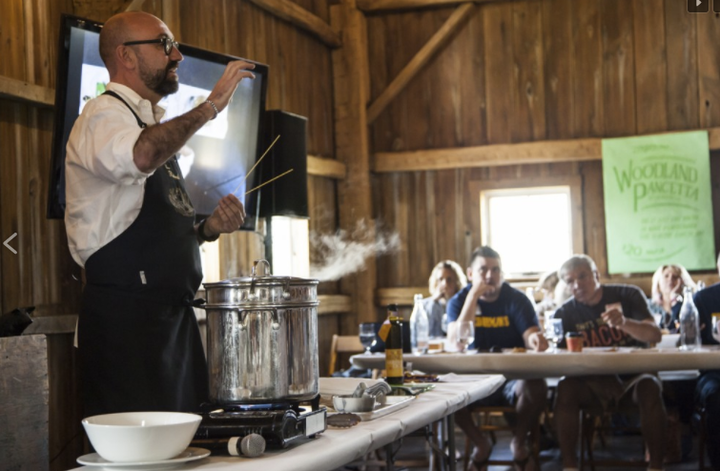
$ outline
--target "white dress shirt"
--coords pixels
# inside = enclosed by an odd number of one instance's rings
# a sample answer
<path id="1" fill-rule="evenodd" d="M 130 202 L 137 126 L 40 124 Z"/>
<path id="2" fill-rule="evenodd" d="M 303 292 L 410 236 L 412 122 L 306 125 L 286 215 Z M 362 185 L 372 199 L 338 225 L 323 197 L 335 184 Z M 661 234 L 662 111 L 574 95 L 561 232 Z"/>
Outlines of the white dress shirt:
<path id="1" fill-rule="evenodd" d="M 136 219 L 142 207 L 146 179 L 153 174 L 141 172 L 136 166 L 133 159 L 134 146 L 142 130 L 127 106 L 115 97 L 105 95 L 90 100 L 75 123 L 68 140 L 65 167 L 66 199 L 65 223 L 70 251 L 74 260 L 83 267 L 90 256 L 124 232 Z M 133 109 L 144 123 L 150 125 L 159 122 L 166 111 L 161 107 L 154 106 L 128 87 L 110 82 L 106 88 L 121 96 Z"/>

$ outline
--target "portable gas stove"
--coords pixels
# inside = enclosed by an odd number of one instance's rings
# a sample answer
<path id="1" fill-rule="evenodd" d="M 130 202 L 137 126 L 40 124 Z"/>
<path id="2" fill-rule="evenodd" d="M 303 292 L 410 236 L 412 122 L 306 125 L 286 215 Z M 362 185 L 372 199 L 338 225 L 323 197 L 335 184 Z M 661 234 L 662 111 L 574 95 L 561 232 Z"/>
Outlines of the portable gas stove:
<path id="1" fill-rule="evenodd" d="M 304 406 L 298 402 L 290 402 L 263 404 L 226 404 L 218 405 L 204 404 L 201 412 L 202 420 L 195 435 L 195 440 L 220 439 L 227 439 L 231 437 L 242 437 L 253 433 L 262 435 L 266 442 L 268 448 L 286 448 L 289 444 L 306 437 L 312 438 L 326 430 L 327 409 L 319 406 L 319 395 Z"/>

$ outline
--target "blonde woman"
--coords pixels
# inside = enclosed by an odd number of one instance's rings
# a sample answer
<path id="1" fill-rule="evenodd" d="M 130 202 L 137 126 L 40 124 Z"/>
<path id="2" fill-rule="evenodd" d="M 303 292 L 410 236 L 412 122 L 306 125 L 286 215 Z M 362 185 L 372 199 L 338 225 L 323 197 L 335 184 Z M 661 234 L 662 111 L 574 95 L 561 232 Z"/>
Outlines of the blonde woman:
<path id="1" fill-rule="evenodd" d="M 461 289 L 467 284 L 467 279 L 462 268 L 456 262 L 449 260 L 445 260 L 438 263 L 433 269 L 429 278 L 429 289 L 431 296 L 427 298 L 423 299 L 423 306 L 428 314 L 429 322 L 429 333 L 431 338 L 445 336 L 443 325 L 443 316 L 445 315 L 447 302 Z"/>
<path id="2" fill-rule="evenodd" d="M 652 290 L 651 297 L 648 301 L 649 308 L 661 328 L 666 329 L 671 333 L 676 333 L 678 330 L 678 317 L 682 302 L 682 293 L 684 286 L 689 286 L 695 291 L 696 285 L 685 268 L 677 264 L 669 264 L 660 266 L 653 275 L 652 282 Z"/>

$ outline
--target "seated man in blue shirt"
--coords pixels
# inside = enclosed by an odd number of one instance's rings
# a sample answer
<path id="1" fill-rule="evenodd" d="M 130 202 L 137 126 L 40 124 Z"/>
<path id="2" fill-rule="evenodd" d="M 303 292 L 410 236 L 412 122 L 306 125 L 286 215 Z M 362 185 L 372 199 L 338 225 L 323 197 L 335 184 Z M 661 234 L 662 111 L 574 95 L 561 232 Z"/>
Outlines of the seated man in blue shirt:
<path id="1" fill-rule="evenodd" d="M 475 337 L 474 346 L 480 350 L 488 350 L 496 348 L 524 348 L 545 351 L 547 343 L 539 328 L 533 305 L 526 295 L 504 282 L 499 254 L 490 247 L 484 246 L 475 250 L 471 256 L 467 273 L 470 283 L 450 300 L 447 307 L 448 321 L 473 321 L 475 326 Z M 473 465 L 478 471 L 486 469 L 492 446 L 487 438 L 476 428 L 470 413 L 474 406 L 487 406 L 514 405 L 517 415 L 511 448 L 516 466 L 519 470 L 532 469 L 532 463 L 528 463 L 530 453 L 527 443 L 528 434 L 544 409 L 546 402 L 546 382 L 541 380 L 509 380 L 492 395 L 475 403 L 455 414 L 456 422 L 475 445 L 472 457 Z"/>
<path id="2" fill-rule="evenodd" d="M 565 332 L 576 331 L 584 336 L 584 345 L 589 347 L 608 346 L 643 346 L 661 341 L 661 332 L 650 313 L 643 293 L 639 288 L 628 285 L 602 285 L 599 280 L 599 273 L 593 260 L 585 255 L 575 255 L 566 261 L 559 270 L 560 277 L 572 291 L 573 296 L 556 311 L 554 318 L 562 319 Z M 609 375 L 574 377 L 565 377 L 559 382 L 554 413 L 564 470 L 577 470 L 576 446 L 579 435 L 579 409 L 591 406 L 604 407 L 631 401 L 639 406 L 642 432 L 650 455 L 650 470 L 660 470 L 663 466 L 666 413 L 663 402 L 661 383 L 658 377 L 652 374 L 633 375 Z"/>
<path id="3" fill-rule="evenodd" d="M 713 469 L 720 470 L 720 370 L 703 370 L 695 388 L 695 402 L 706 410 L 706 441 L 709 458 Z M 712 336 L 712 317 L 720 314 L 720 282 L 695 293 L 694 301 L 698 310 L 701 327 L 701 339 L 703 345 L 717 345 L 718 341 Z M 720 254 L 717 261 L 718 271 L 720 274 Z"/>

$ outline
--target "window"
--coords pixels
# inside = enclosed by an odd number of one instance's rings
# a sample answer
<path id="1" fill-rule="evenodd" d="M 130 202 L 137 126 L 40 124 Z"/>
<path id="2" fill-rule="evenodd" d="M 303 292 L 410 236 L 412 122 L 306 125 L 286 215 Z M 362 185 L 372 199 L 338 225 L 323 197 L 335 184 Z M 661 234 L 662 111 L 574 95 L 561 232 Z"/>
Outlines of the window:
<path id="1" fill-rule="evenodd" d="M 272 227 L 272 274 L 280 276 L 292 276 L 304 278 L 309 278 L 309 219 L 280 216 L 273 216 L 271 221 Z"/>
<path id="2" fill-rule="evenodd" d="M 557 269 L 568 258 L 574 253 L 582 253 L 582 227 L 579 211 L 573 209 L 581 207 L 579 177 L 574 183 L 558 179 L 530 182 L 537 186 L 517 187 L 519 182 L 490 182 L 479 189 L 480 205 L 481 240 L 483 245 L 489 245 L 501 255 L 503 268 L 506 278 L 532 277 L 545 272 Z"/>

